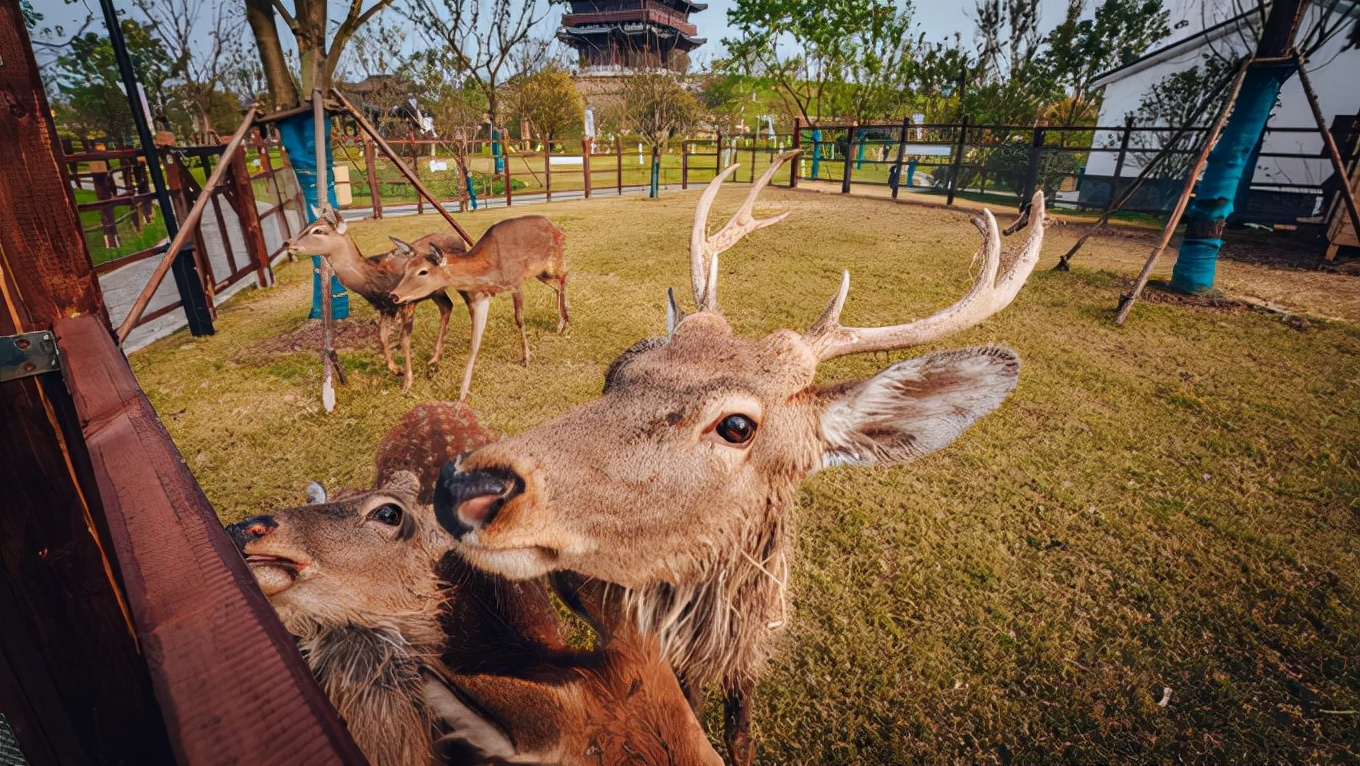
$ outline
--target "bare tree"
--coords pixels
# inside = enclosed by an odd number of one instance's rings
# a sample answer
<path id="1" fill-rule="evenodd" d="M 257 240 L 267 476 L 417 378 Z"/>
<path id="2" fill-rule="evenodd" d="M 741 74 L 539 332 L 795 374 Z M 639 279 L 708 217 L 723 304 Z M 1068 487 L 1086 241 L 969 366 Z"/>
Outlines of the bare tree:
<path id="1" fill-rule="evenodd" d="M 285 5 L 284 0 L 246 0 L 246 17 L 255 36 L 270 93 L 276 109 L 299 105 L 315 89 L 325 91 L 332 87 L 334 74 L 346 45 L 364 24 L 385 8 L 392 4 L 393 0 L 375 0 L 367 9 L 363 8 L 364 0 L 351 0 L 347 4 L 346 13 L 329 37 L 328 0 L 292 0 L 292 11 Z M 284 21 L 296 40 L 299 56 L 299 82 L 294 81 L 275 24 L 276 16 Z"/>
<path id="2" fill-rule="evenodd" d="M 536 29 L 559 0 L 406 0 L 400 9 L 442 53 L 450 70 L 462 73 L 483 95 L 487 103 L 487 114 L 493 124 L 500 126 L 502 114 L 502 86 L 511 80 L 540 68 L 550 55 L 551 40 L 534 36 Z"/>
<path id="3" fill-rule="evenodd" d="M 212 113 L 225 102 L 221 89 L 231 73 L 240 68 L 249 55 L 243 39 L 244 17 L 243 8 L 227 3 L 204 3 L 199 0 L 134 0 L 133 4 L 171 59 L 173 75 L 182 81 L 180 96 L 196 125 L 196 130 L 206 137 L 216 132 Z"/>
<path id="4" fill-rule="evenodd" d="M 614 119 L 623 130 L 637 135 L 651 150 L 651 183 L 649 196 L 657 197 L 659 184 L 660 154 L 671 138 L 689 129 L 699 121 L 703 112 L 701 104 L 678 80 L 674 75 L 662 72 L 654 72 L 633 75 L 626 78 L 619 92 Z"/>

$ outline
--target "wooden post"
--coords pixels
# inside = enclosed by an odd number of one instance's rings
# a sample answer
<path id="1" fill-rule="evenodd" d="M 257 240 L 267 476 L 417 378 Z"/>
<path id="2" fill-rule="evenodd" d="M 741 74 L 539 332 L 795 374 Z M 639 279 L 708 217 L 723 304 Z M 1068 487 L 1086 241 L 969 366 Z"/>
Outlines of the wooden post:
<path id="1" fill-rule="evenodd" d="M 1128 148 L 1133 130 L 1134 115 L 1130 113 L 1126 116 L 1124 128 L 1121 138 L 1114 171 L 1114 177 L 1111 183 L 1110 195 L 1103 212 L 1109 212 L 1114 204 L 1115 200 L 1118 195 L 1118 186 L 1126 160 Z"/>
<path id="2" fill-rule="evenodd" d="M 355 107 L 337 90 L 333 88 L 330 93 L 338 100 L 359 126 L 374 142 L 377 146 L 397 167 L 400 172 L 415 186 L 418 193 L 431 202 L 434 207 L 469 246 L 474 245 L 474 240 L 457 222 L 420 181 L 418 177 L 414 176 L 396 154 L 390 145 Z M 507 175 L 508 173 L 508 157 L 507 159 Z"/>
<path id="3" fill-rule="evenodd" d="M 246 155 L 243 147 L 238 147 L 237 151 L 231 159 L 232 167 L 231 191 L 236 203 L 238 216 L 241 221 L 246 248 L 256 268 L 258 285 L 263 288 L 273 285 L 274 277 L 269 260 L 269 254 L 262 232 L 257 205 L 246 162 Z"/>
<path id="4" fill-rule="evenodd" d="M 413 184 L 419 183 L 420 177 L 420 165 L 419 148 L 413 139 L 415 134 L 411 134 L 412 138 L 410 145 L 411 151 L 410 167 L 413 175 Z M 424 199 L 417 188 L 416 190 L 417 202 L 417 215 L 423 215 L 424 209 Z"/>
<path id="5" fill-rule="evenodd" d="M 841 188 L 841 194 L 849 194 L 851 190 L 851 183 L 853 166 L 852 164 L 856 146 L 855 135 L 857 124 L 853 121 L 847 131 L 847 136 L 846 151 L 843 160 L 843 174 Z"/>
<path id="6" fill-rule="evenodd" d="M 120 243 L 115 214 L 114 205 L 104 205 L 99 210 L 104 246 L 109 249 L 120 247 Z M 101 202 L 106 202 L 112 199 L 117 195 L 115 182 L 110 171 L 105 170 L 92 178 L 97 200 Z"/>
<path id="7" fill-rule="evenodd" d="M 545 174 L 544 179 L 545 201 L 551 202 L 551 140 L 544 140 L 544 163 Z"/>
<path id="8" fill-rule="evenodd" d="M 723 135 L 720 131 L 716 133 L 715 148 L 715 178 L 723 169 Z"/>
<path id="9" fill-rule="evenodd" d="M 1246 75 L 1251 66 L 1251 60 L 1246 60 L 1239 68 L 1232 88 L 1222 106 L 1219 115 L 1206 137 L 1194 164 L 1188 174 L 1179 199 L 1163 230 L 1161 237 L 1149 256 L 1137 280 L 1133 292 L 1122 298 L 1116 320 L 1117 325 L 1122 326 L 1147 283 L 1158 258 L 1171 239 L 1189 202 L 1198 179 L 1235 103 Z"/>
<path id="10" fill-rule="evenodd" d="M 258 147 L 258 153 L 263 171 L 267 174 L 267 177 L 274 194 L 274 200 L 280 211 L 278 214 L 282 221 L 281 228 L 288 239 L 293 236 L 292 224 L 286 214 L 288 200 L 285 200 L 277 177 L 276 171 L 273 167 L 267 143 L 262 142 Z M 295 256 L 289 253 L 290 260 L 294 260 Z"/>
<path id="11" fill-rule="evenodd" d="M 757 175 L 756 173 L 757 153 L 757 135 L 752 135 L 750 150 L 750 172 L 751 176 L 750 183 L 755 183 Z"/>
<path id="12" fill-rule="evenodd" d="M 583 189 L 584 198 L 589 199 L 591 195 L 591 154 L 592 140 L 588 137 L 582 139 Z"/>
<path id="13" fill-rule="evenodd" d="M 953 205 L 960 174 L 963 156 L 965 150 L 966 134 L 969 122 L 968 117 L 964 116 L 958 126 L 958 136 L 956 142 L 954 155 L 952 159 L 947 194 L 946 205 Z"/>
<path id="14" fill-rule="evenodd" d="M 682 141 L 681 146 L 681 157 L 682 161 L 681 178 L 681 190 L 688 189 L 688 164 L 690 141 Z"/>
<path id="15" fill-rule="evenodd" d="M 621 136 L 616 136 L 615 143 L 616 165 L 616 176 L 617 192 L 620 197 L 623 192 L 623 154 Z"/>
<path id="16" fill-rule="evenodd" d="M 512 178 L 510 168 L 510 164 L 511 160 L 509 150 L 508 132 L 503 129 L 501 133 L 504 182 L 504 189 L 507 209 L 512 205 Z"/>
<path id="17" fill-rule="evenodd" d="M 797 188 L 801 163 L 801 154 L 790 163 L 790 168 L 789 189 Z M 801 118 L 794 117 L 793 124 L 792 149 L 797 151 L 801 151 Z"/>
<path id="18" fill-rule="evenodd" d="M 1042 126 L 1035 126 L 1031 144 L 1029 149 L 1027 165 L 1023 182 L 1022 205 L 1026 207 L 1040 185 L 1038 176 L 1042 154 L 1046 141 L 1046 129 Z"/>
<path id="19" fill-rule="evenodd" d="M 912 119 L 908 116 L 903 118 L 900 131 L 898 148 L 894 164 L 890 170 L 890 177 L 897 180 L 891 187 L 891 195 L 893 199 L 897 199 L 901 181 L 901 175 L 907 140 Z"/>
<path id="20" fill-rule="evenodd" d="M 381 193 L 377 178 L 377 160 L 373 142 L 368 137 L 363 137 L 363 148 L 365 161 L 367 182 L 370 190 L 371 205 L 373 212 L 373 220 L 381 220 L 383 216 Z"/>
<path id="21" fill-rule="evenodd" d="M 334 411 L 336 368 L 332 337 L 333 313 L 332 277 L 333 273 L 329 258 L 318 257 L 321 295 L 321 323 L 322 399 L 323 407 L 327 413 Z M 317 195 L 323 213 L 329 210 L 327 187 L 326 144 L 328 138 L 325 133 L 325 112 L 322 92 L 316 88 L 311 95 L 314 124 L 314 141 L 316 156 L 316 179 Z"/>

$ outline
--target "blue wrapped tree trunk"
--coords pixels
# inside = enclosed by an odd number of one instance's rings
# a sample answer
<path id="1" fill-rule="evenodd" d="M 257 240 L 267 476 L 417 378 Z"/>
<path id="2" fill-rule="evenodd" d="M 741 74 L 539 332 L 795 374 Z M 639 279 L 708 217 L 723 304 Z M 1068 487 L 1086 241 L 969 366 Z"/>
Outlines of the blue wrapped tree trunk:
<path id="1" fill-rule="evenodd" d="M 298 182 L 304 199 L 305 207 L 304 215 L 308 222 L 315 221 L 320 207 L 317 182 L 315 128 L 311 114 L 303 114 L 281 120 L 277 123 L 281 141 Z M 343 319 L 348 317 L 348 294 L 338 280 L 332 275 L 330 288 L 332 295 L 332 318 Z M 313 300 L 309 318 L 321 318 L 320 256 L 312 256 L 313 268 Z M 332 209 L 337 208 L 333 175 L 327 172 L 326 197 Z M 327 137 L 326 158 L 328 165 L 333 165 L 332 149 L 329 142 L 330 130 L 330 119 L 328 115 L 325 119 L 324 133 Z"/>
<path id="2" fill-rule="evenodd" d="M 1212 289 L 1215 281 L 1217 257 L 1223 244 L 1223 234 L 1241 184 L 1250 183 L 1249 175 L 1253 173 L 1256 151 L 1283 84 L 1294 73 L 1294 63 L 1253 66 L 1246 74 L 1232 112 L 1217 143 L 1211 152 L 1192 201 L 1185 214 L 1186 230 L 1173 271 L 1172 286 L 1187 293 L 1199 293 Z"/>

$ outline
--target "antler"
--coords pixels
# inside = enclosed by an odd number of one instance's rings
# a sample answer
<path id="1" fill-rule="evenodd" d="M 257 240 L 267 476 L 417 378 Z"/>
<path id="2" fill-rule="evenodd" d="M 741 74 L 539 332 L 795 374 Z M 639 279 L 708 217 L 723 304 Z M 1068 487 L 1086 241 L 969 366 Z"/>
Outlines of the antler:
<path id="1" fill-rule="evenodd" d="M 787 212 L 763 220 L 752 217 L 752 208 L 759 194 L 783 165 L 802 151 L 794 150 L 780 154 L 752 187 L 742 205 L 722 229 L 712 236 L 706 234 L 708 213 L 722 184 L 740 165 L 731 165 L 711 181 L 702 195 L 696 208 L 690 248 L 692 285 L 696 304 L 700 310 L 717 311 L 716 295 L 718 255 L 727 250 L 748 233 L 779 222 L 788 216 Z"/>
<path id="2" fill-rule="evenodd" d="M 973 326 L 1005 308 L 1016 296 L 1037 263 L 1044 233 L 1044 199 L 1042 191 L 1033 197 L 1031 209 L 1031 232 L 1023 249 L 1013 262 L 1002 268 L 1000 236 L 995 218 L 988 210 L 984 210 L 984 235 L 982 271 L 971 291 L 956 304 L 929 317 L 906 324 L 872 328 L 843 327 L 838 321 L 849 290 L 849 271 L 843 272 L 841 287 L 822 316 L 804 336 L 821 361 L 848 354 L 899 349 L 923 344 Z"/>

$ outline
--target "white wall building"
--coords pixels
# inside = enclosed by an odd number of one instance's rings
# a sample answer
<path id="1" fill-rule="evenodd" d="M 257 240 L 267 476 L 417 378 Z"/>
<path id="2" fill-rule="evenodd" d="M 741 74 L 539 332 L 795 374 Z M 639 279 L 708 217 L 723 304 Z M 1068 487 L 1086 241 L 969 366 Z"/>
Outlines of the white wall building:
<path id="1" fill-rule="evenodd" d="M 1169 0 L 1173 34 L 1139 59 L 1101 75 L 1094 85 L 1105 87 L 1099 126 L 1123 125 L 1126 115 L 1137 110 L 1144 93 L 1168 76 L 1203 64 L 1203 55 L 1213 53 L 1231 59 L 1251 51 L 1262 19 L 1255 0 Z M 1276 110 L 1269 124 L 1261 152 L 1266 155 L 1274 153 L 1307 155 L 1287 158 L 1262 157 L 1255 168 L 1254 190 L 1302 196 L 1286 206 L 1295 209 L 1308 206 L 1308 196 L 1320 200 L 1320 191 L 1281 185 L 1319 185 L 1332 175 L 1332 167 L 1324 152 L 1324 145 L 1297 75 L 1284 83 Z M 1310 57 L 1306 67 L 1329 126 L 1349 125 L 1360 110 L 1360 49 L 1345 50 L 1348 35 L 1343 31 Z M 1087 176 L 1113 177 L 1118 156 L 1111 152 L 1093 152 L 1085 170 Z M 1313 2 L 1300 28 L 1300 37 L 1317 24 L 1321 8 L 1331 3 Z M 1119 177 L 1131 179 L 1141 171 L 1139 153 L 1129 152 Z M 1118 133 L 1098 131 L 1092 147 L 1118 145 Z M 1336 12 L 1360 18 L 1360 2 L 1342 0 Z M 1313 132 L 1284 132 L 1283 128 L 1305 128 Z M 1083 187 L 1098 188 L 1100 184 L 1090 183 Z M 1142 155 L 1150 160 L 1151 151 Z"/>

